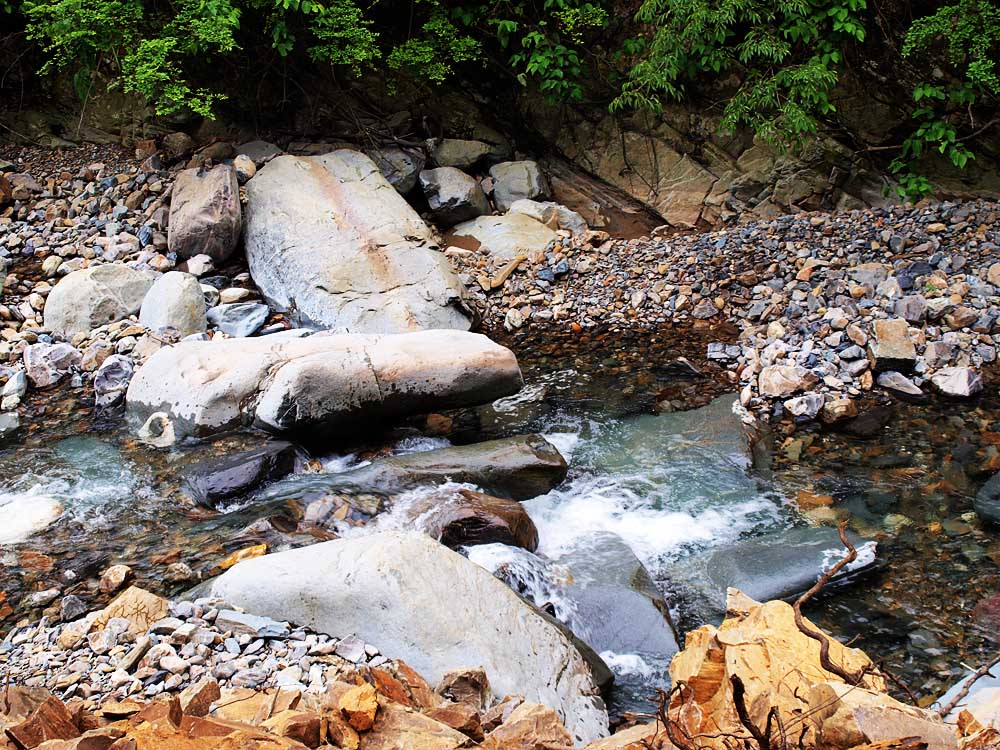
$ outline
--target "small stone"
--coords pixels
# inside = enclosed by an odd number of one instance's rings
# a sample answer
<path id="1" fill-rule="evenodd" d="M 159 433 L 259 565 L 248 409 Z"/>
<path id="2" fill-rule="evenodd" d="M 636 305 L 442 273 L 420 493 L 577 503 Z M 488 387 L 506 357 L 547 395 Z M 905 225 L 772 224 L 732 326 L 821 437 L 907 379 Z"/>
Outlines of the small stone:
<path id="1" fill-rule="evenodd" d="M 117 592 L 131 576 L 132 572 L 131 568 L 125 565 L 120 564 L 111 566 L 103 572 L 99 584 L 99 590 L 103 593 L 108 594 Z"/>

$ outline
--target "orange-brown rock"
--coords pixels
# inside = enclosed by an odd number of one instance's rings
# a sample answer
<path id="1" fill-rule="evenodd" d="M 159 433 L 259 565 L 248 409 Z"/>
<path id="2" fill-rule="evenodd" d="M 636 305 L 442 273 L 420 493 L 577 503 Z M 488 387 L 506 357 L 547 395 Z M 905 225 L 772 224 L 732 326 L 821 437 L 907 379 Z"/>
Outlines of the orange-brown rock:
<path id="1" fill-rule="evenodd" d="M 448 671 L 444 674 L 437 688 L 437 693 L 459 703 L 465 703 L 482 712 L 488 705 L 492 693 L 486 672 L 480 667 L 467 667 Z"/>
<path id="2" fill-rule="evenodd" d="M 573 739 L 554 710 L 540 704 L 526 702 L 518 706 L 501 725 L 489 733 L 482 746 L 490 750 L 566 750 L 573 747 Z"/>
<path id="3" fill-rule="evenodd" d="M 129 731 L 125 739 L 134 741 L 134 750 L 305 750 L 305 746 L 293 740 L 280 737 L 251 728 L 240 729 L 224 736 L 191 737 L 177 730 L 158 724 L 143 723 Z"/>
<path id="4" fill-rule="evenodd" d="M 447 726 L 413 710 L 387 700 L 380 705 L 376 721 L 371 731 L 361 735 L 360 750 L 453 750 L 466 744 L 469 740 L 465 735 Z"/>
<path id="5" fill-rule="evenodd" d="M 484 739 L 484 734 L 479 713 L 470 705 L 463 703 L 446 703 L 426 711 L 426 715 L 461 732 L 475 741 L 480 742 Z"/>
<path id="6" fill-rule="evenodd" d="M 64 704 L 53 696 L 48 696 L 22 721 L 5 728 L 7 736 L 14 742 L 16 747 L 33 748 L 48 740 L 65 740 L 79 737 L 81 733 L 72 720 L 72 716 Z"/>
<path id="7" fill-rule="evenodd" d="M 286 689 L 256 691 L 249 689 L 229 689 L 221 691 L 220 697 L 216 701 L 216 706 L 212 714 L 214 717 L 243 722 L 254 725 L 259 724 L 281 711 L 297 708 L 301 700 L 301 691 Z"/>
<path id="8" fill-rule="evenodd" d="M 360 735 L 343 718 L 336 713 L 331 712 L 326 715 L 327 728 L 327 738 L 329 742 L 343 750 L 358 750 L 360 743 Z"/>
<path id="9" fill-rule="evenodd" d="M 349 690 L 340 697 L 338 704 L 340 712 L 351 726 L 358 731 L 367 731 L 373 726 L 378 708 L 376 690 L 370 685 L 365 683 Z"/>
<path id="10" fill-rule="evenodd" d="M 100 706 L 97 712 L 100 716 L 112 721 L 133 716 L 141 711 L 147 705 L 134 700 L 128 699 L 121 701 L 108 701 Z"/>
<path id="11" fill-rule="evenodd" d="M 674 657 L 670 669 L 672 684 L 686 683 L 687 689 L 674 694 L 669 710 L 671 718 L 703 747 L 724 750 L 730 734 L 754 742 L 739 720 L 734 705 L 731 678 L 736 675 L 742 680 L 746 693 L 745 702 L 752 720 L 759 727 L 765 726 L 768 712 L 775 707 L 783 719 L 791 720 L 809 710 L 809 693 L 814 685 L 841 679 L 821 666 L 819 643 L 803 634 L 795 624 L 792 607 L 780 600 L 759 604 L 735 589 L 730 589 L 727 604 L 727 616 L 719 628 L 707 624 L 687 634 L 685 649 Z M 830 638 L 830 659 L 850 673 L 874 669 L 872 662 L 861 650 L 848 648 Z M 876 692 L 885 692 L 885 680 L 876 674 L 866 673 L 861 685 Z M 814 728 L 807 723 L 804 746 L 815 745 Z"/>
<path id="12" fill-rule="evenodd" d="M 310 748 L 316 748 L 326 740 L 325 722 L 316 713 L 291 710 L 285 710 L 273 716 L 260 726 L 274 734 L 297 741 Z"/>
<path id="13" fill-rule="evenodd" d="M 212 703 L 220 698 L 221 694 L 218 683 L 214 679 L 206 678 L 189 686 L 180 693 L 179 698 L 182 711 L 186 715 L 202 717 L 208 714 Z"/>
<path id="14" fill-rule="evenodd" d="M 49 740 L 37 746 L 34 750 L 109 750 L 125 733 L 122 728 L 115 726 L 108 726 L 87 731 L 79 737 L 67 740 Z"/>
<path id="15" fill-rule="evenodd" d="M 146 723 L 169 726 L 176 729 L 180 726 L 183 715 L 181 708 L 180 701 L 176 695 L 149 703 L 131 718 L 130 722 L 135 725 Z"/>
<path id="16" fill-rule="evenodd" d="M 405 662 L 400 659 L 396 661 L 396 676 L 406 689 L 410 697 L 413 706 L 421 708 L 431 708 L 441 704 L 443 700 L 424 679 Z"/>
<path id="17" fill-rule="evenodd" d="M 524 696 L 520 695 L 511 694 L 506 696 L 498 703 L 483 714 L 482 719 L 482 724 L 485 731 L 491 731 L 507 720 L 513 711 L 525 701 Z"/>
<path id="18" fill-rule="evenodd" d="M 413 706 L 408 693 L 402 682 L 385 670 L 380 668 L 374 668 L 370 671 L 378 693 L 396 702 L 405 706 Z"/>
<path id="19" fill-rule="evenodd" d="M 202 717 L 185 715 L 181 720 L 180 731 L 183 735 L 190 738 L 225 737 L 235 732 L 249 729 L 249 725 L 245 723 L 209 716 Z"/>
<path id="20" fill-rule="evenodd" d="M 168 601 L 164 598 L 151 593 L 137 586 L 131 586 L 116 597 L 103 611 L 94 624 L 93 629 L 98 630 L 104 628 L 109 620 L 113 618 L 123 618 L 129 620 L 130 624 L 129 632 L 135 634 L 145 633 L 153 623 L 167 616 L 168 612 Z"/>
<path id="21" fill-rule="evenodd" d="M 675 750 L 675 746 L 670 741 L 662 724 L 656 723 L 638 724 L 621 730 L 610 736 L 588 744 L 583 750 Z"/>

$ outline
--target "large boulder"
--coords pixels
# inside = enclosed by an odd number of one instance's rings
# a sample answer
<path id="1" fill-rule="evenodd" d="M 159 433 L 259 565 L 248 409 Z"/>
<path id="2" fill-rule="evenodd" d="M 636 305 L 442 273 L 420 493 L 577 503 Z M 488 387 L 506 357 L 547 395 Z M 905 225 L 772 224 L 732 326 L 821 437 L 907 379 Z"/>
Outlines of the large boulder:
<path id="1" fill-rule="evenodd" d="M 422 171 L 419 176 L 420 182 L 435 221 L 442 226 L 451 226 L 478 216 L 490 213 L 489 203 L 478 181 L 455 167 L 441 167 Z"/>
<path id="2" fill-rule="evenodd" d="M 143 299 L 157 277 L 154 272 L 137 270 L 123 265 L 109 264 L 82 269 L 68 274 L 57 283 L 48 296 L 44 310 L 45 326 L 55 334 L 68 338 L 76 334 L 85 334 L 98 327 L 121 320 L 139 312 Z"/>
<path id="3" fill-rule="evenodd" d="M 548 194 L 548 187 L 538 164 L 533 161 L 526 160 L 520 161 L 504 162 L 493 166 L 489 171 L 494 183 L 493 198 L 498 210 L 502 212 L 508 211 L 514 202 L 521 199 L 534 199 Z"/>
<path id="4" fill-rule="evenodd" d="M 588 742 L 608 734 L 607 714 L 587 663 L 566 635 L 487 571 L 420 533 L 382 533 L 338 540 L 243 561 L 212 582 L 210 594 L 260 615 L 289 620 L 335 636 L 354 635 L 405 661 L 433 684 L 441 680 L 449 670 L 471 664 L 481 665 L 498 697 L 515 693 L 555 709 L 578 744 Z"/>
<path id="5" fill-rule="evenodd" d="M 229 455 L 207 459 L 186 467 L 184 471 L 184 481 L 188 490 L 198 503 L 213 508 L 221 502 L 243 495 L 264 483 L 281 478 L 294 469 L 297 452 L 295 445 L 286 441 L 274 440 L 256 448 Z"/>
<path id="6" fill-rule="evenodd" d="M 358 333 L 392 333 L 435 328 L 469 329 L 470 325 L 463 303 L 464 288 L 435 244 L 430 229 L 381 174 L 373 161 L 362 153 L 345 149 L 314 157 L 279 156 L 265 165 L 247 185 L 245 244 L 252 277 L 273 308 L 288 312 L 296 322 L 311 327 L 343 329 Z"/>
<path id="7" fill-rule="evenodd" d="M 509 260 L 521 255 L 545 250 L 558 236 L 555 231 L 535 219 L 520 213 L 509 213 L 502 216 L 481 216 L 473 220 L 464 222 L 454 227 L 450 235 L 456 245 L 484 251 L 492 257 Z"/>
<path id="8" fill-rule="evenodd" d="M 526 500 L 546 493 L 565 480 L 568 469 L 566 461 L 556 448 L 541 435 L 526 435 L 385 458 L 343 473 L 306 479 L 334 487 L 389 494 L 417 486 L 454 481 L 474 484 L 494 494 L 517 500 Z"/>
<path id="9" fill-rule="evenodd" d="M 380 147 L 370 150 L 368 154 L 376 164 L 382 174 L 395 189 L 401 194 L 406 194 L 413 190 L 417 183 L 418 176 L 426 163 L 426 158 L 422 150 L 410 147 Z"/>
<path id="10" fill-rule="evenodd" d="M 169 219 L 168 249 L 183 260 L 200 254 L 208 255 L 218 264 L 228 259 L 236 247 L 241 229 L 241 208 L 236 170 L 232 166 L 221 164 L 208 169 L 185 169 L 178 174 L 172 189 Z"/>
<path id="11" fill-rule="evenodd" d="M 148 291 L 141 306 L 139 318 L 139 323 L 154 332 L 169 327 L 175 329 L 180 337 L 206 331 L 206 309 L 204 295 L 196 276 L 178 271 L 170 271 L 159 278 Z"/>
<path id="12" fill-rule="evenodd" d="M 259 338 L 184 342 L 155 352 L 137 372 L 127 392 L 129 415 L 141 424 L 155 413 L 165 413 L 176 438 L 187 435 L 204 436 L 254 424 L 273 432 L 309 432 L 314 436 L 330 433 L 351 424 L 368 424 L 405 415 L 484 403 L 519 390 L 523 382 L 514 354 L 479 334 L 441 330 L 389 335 L 340 334 L 291 331 Z"/>

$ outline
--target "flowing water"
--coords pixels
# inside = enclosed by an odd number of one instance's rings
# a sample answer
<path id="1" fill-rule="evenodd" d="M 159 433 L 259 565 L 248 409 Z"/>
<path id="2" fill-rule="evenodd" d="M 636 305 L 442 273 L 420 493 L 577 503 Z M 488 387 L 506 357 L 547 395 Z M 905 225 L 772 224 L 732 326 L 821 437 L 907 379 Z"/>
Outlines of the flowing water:
<path id="1" fill-rule="evenodd" d="M 992 649 L 996 630 L 975 621 L 971 610 L 982 597 L 1000 591 L 1000 542 L 971 515 L 971 496 L 989 472 L 999 469 L 1000 399 L 994 384 L 978 402 L 900 408 L 880 435 L 864 441 L 811 427 L 788 439 L 775 435 L 768 461 L 752 460 L 741 423 L 717 369 L 698 357 L 705 342 L 666 333 L 647 337 L 574 337 L 515 343 L 528 385 L 521 393 L 487 407 L 455 413 L 451 437 L 426 437 L 409 428 L 387 437 L 383 445 L 337 446 L 307 471 L 338 472 L 361 465 L 378 454 L 411 452 L 525 432 L 540 432 L 559 448 L 571 464 L 567 481 L 549 493 L 523 503 L 540 532 L 537 554 L 501 545 L 474 546 L 465 553 L 557 617 L 598 650 L 618 677 L 610 701 L 613 712 L 649 710 L 654 688 L 668 685 L 667 664 L 677 645 L 674 633 L 719 620 L 724 586 L 737 580 L 752 590 L 788 595 L 807 586 L 840 555 L 832 525 L 848 514 L 869 564 L 877 541 L 879 565 L 813 603 L 808 613 L 824 627 L 887 661 L 923 699 L 931 699 Z M 140 448 L 112 421 L 99 432 L 83 419 L 65 420 L 34 433 L 24 445 L 0 450 L 0 541 L 4 563 L 0 614 L 10 623 L 27 612 L 21 604 L 26 594 L 55 586 L 97 602 L 93 577 L 108 564 L 121 561 L 136 568 L 140 582 L 171 594 L 191 583 L 163 579 L 166 566 L 180 561 L 207 575 L 229 551 L 265 540 L 273 550 L 327 538 L 300 523 L 306 503 L 326 493 L 321 475 L 301 474 L 228 504 L 221 513 L 200 509 L 184 499 L 181 480 L 189 461 L 239 448 L 239 439 L 164 454 Z M 347 535 L 412 523 L 411 508 L 443 493 L 428 486 L 392 496 L 354 495 L 332 530 Z"/>

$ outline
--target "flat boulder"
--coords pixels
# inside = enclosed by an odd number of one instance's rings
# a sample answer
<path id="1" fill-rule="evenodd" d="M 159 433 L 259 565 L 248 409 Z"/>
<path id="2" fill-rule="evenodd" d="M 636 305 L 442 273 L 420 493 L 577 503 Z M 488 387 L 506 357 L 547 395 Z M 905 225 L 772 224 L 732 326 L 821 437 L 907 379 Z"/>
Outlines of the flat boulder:
<path id="1" fill-rule="evenodd" d="M 124 265 L 107 264 L 74 271 L 61 279 L 50 292 L 44 310 L 44 325 L 54 333 L 67 339 L 77 334 L 85 334 L 98 327 L 121 320 L 138 313 L 146 294 L 157 278 L 155 272 L 137 270 Z"/>
<path id="2" fill-rule="evenodd" d="M 208 255 L 217 264 L 227 260 L 235 249 L 240 236 L 242 215 L 236 169 L 229 165 L 220 164 L 208 169 L 185 169 L 178 174 L 172 189 L 169 219 L 168 250 L 184 260 L 200 254 Z"/>
<path id="3" fill-rule="evenodd" d="M 565 479 L 568 469 L 566 461 L 556 448 L 541 435 L 526 435 L 385 458 L 343 473 L 318 477 L 314 480 L 336 487 L 347 487 L 367 491 L 390 493 L 422 485 L 450 481 L 474 484 L 492 493 L 520 501 L 544 494 L 560 484 Z"/>
<path id="4" fill-rule="evenodd" d="M 288 313 L 295 322 L 306 327 L 338 329 L 359 333 L 394 333 L 426 329 L 470 329 L 471 323 L 464 304 L 465 289 L 436 245 L 431 230 L 390 184 L 369 157 L 357 151 L 341 150 L 314 157 L 278 156 L 265 165 L 247 185 L 245 243 L 251 276 L 272 307 Z"/>
<path id="5" fill-rule="evenodd" d="M 126 399 L 130 418 L 139 426 L 156 413 L 163 413 L 176 439 L 185 436 L 201 437 L 253 425 L 275 433 L 308 432 L 313 436 L 328 435 L 349 425 L 370 424 L 407 415 L 485 403 L 518 391 L 523 382 L 514 354 L 479 334 L 445 330 L 380 335 L 316 333 L 295 330 L 258 338 L 182 342 L 156 351 L 137 371 L 130 384 Z"/>
<path id="6" fill-rule="evenodd" d="M 588 664 L 567 636 L 490 573 L 421 533 L 379 533 L 361 537 L 341 539 L 243 561 L 213 581 L 210 594 L 251 611 L 284 619 L 336 636 L 354 635 L 405 661 L 433 684 L 441 680 L 448 671 L 469 664 L 482 665 L 498 698 L 513 693 L 554 709 L 576 743 L 587 743 L 608 734 L 608 717 Z"/>
<path id="7" fill-rule="evenodd" d="M 559 237 L 554 230 L 530 216 L 520 213 L 509 213 L 502 216 L 480 216 L 475 219 L 458 224 L 449 235 L 458 246 L 474 245 L 473 249 L 480 249 L 492 257 L 506 260 L 510 260 L 520 255 L 543 251 Z"/>

